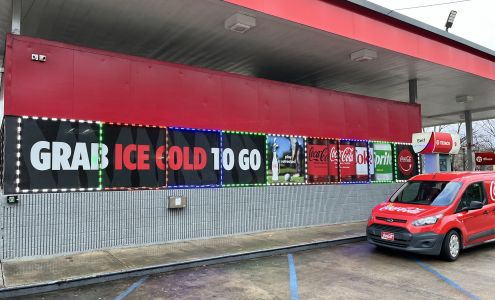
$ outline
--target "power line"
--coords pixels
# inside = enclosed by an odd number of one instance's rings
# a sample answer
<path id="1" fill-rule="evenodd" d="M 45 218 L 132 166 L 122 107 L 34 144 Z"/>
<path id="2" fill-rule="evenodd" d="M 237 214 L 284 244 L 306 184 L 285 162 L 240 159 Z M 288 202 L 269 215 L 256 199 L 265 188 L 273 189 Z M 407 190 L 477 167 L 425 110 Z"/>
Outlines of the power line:
<path id="1" fill-rule="evenodd" d="M 443 5 L 457 3 L 470 1 L 472 0 L 460 0 L 456 1 L 446 2 L 433 4 L 420 6 L 410 7 L 394 9 L 395 11 L 411 9 L 421 8 L 428 7 Z"/>

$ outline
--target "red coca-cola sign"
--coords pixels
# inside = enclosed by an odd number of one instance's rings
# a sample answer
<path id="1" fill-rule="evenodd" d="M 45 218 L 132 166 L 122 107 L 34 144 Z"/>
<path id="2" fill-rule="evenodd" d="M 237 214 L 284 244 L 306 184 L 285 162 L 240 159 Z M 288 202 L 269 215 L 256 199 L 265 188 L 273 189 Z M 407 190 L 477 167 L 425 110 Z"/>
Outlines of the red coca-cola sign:
<path id="1" fill-rule="evenodd" d="M 330 154 L 328 146 L 324 145 L 316 145 L 308 144 L 307 153 L 307 168 L 308 175 L 313 176 L 328 176 L 329 170 L 328 166 L 330 158 Z"/>
<path id="2" fill-rule="evenodd" d="M 411 175 L 414 169 L 414 160 L 413 155 L 409 149 L 402 149 L 399 153 L 398 158 L 397 156 L 398 161 L 398 165 L 400 172 L 404 175 Z"/>
<path id="3" fill-rule="evenodd" d="M 345 180 L 345 177 L 349 177 L 357 175 L 356 174 L 356 169 L 355 150 L 355 146 L 353 145 L 349 145 L 341 144 L 340 146 L 339 144 L 340 162 L 340 174 L 342 179 Z"/>
<path id="4" fill-rule="evenodd" d="M 479 153 L 475 153 L 475 157 L 476 165 L 495 165 L 495 153 L 493 152 L 477 152 Z"/>

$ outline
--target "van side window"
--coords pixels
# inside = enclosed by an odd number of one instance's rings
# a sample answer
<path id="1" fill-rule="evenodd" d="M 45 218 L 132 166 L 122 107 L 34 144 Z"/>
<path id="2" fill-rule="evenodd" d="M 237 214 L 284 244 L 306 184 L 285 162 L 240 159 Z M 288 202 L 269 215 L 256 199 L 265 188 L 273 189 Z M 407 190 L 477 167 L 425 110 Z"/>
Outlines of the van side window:
<path id="1" fill-rule="evenodd" d="M 481 202 L 485 205 L 487 204 L 487 200 L 485 191 L 484 186 L 482 182 L 476 182 L 478 183 L 474 183 L 467 187 L 463 194 L 457 207 L 456 212 L 458 212 L 464 209 L 469 207 L 471 202 L 473 201 L 477 201 Z"/>

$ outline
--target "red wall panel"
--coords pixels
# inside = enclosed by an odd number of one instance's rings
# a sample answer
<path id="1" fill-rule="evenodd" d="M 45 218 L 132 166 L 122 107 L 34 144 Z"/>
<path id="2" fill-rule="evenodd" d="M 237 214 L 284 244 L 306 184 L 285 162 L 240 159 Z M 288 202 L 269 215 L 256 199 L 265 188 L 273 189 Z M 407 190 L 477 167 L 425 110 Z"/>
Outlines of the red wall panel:
<path id="1" fill-rule="evenodd" d="M 289 105 L 291 110 L 290 113 L 290 125 L 297 127 L 297 132 L 293 133 L 299 135 L 306 135 L 305 132 L 314 132 L 314 135 L 319 136 L 328 135 L 322 130 L 326 129 L 319 126 L 314 126 L 319 124 L 318 105 L 319 105 L 318 90 L 314 89 L 308 89 L 304 87 L 294 86 L 289 88 L 290 94 L 290 98 L 285 105 Z"/>
<path id="2" fill-rule="evenodd" d="M 100 115 L 111 116 L 117 120 L 125 118 L 126 114 L 131 111 L 130 84 L 130 61 L 122 58 L 99 55 L 92 53 L 78 51 L 74 51 L 73 98 L 72 97 L 73 114 L 77 113 L 78 119 L 93 119 L 95 115 Z M 52 60 L 58 60 L 57 53 L 52 56 L 48 56 L 49 62 L 40 65 L 48 65 Z M 45 75 L 50 78 L 51 73 Z M 111 102 L 113 105 L 106 105 Z"/>
<path id="3" fill-rule="evenodd" d="M 6 81 L 6 88 L 5 103 L 6 111 L 11 107 L 14 109 L 20 109 L 25 105 L 29 105 L 30 110 L 36 109 L 38 115 L 49 115 L 53 114 L 58 115 L 65 113 L 67 109 L 72 109 L 73 90 L 74 80 L 74 51 L 61 51 L 48 45 L 19 40 L 15 42 L 15 50 L 10 48 L 7 50 L 7 54 L 11 61 L 5 65 L 7 72 L 15 68 L 15 72 L 10 81 Z M 49 57 L 57 56 L 57 59 L 44 63 L 31 62 L 31 53 L 41 53 Z M 25 99 L 25 102 L 9 101 L 9 98 L 14 99 Z M 13 87 L 9 89 L 9 84 Z"/>
<path id="4" fill-rule="evenodd" d="M 346 114 L 344 113 L 345 105 L 344 97 L 342 97 L 342 94 L 334 91 L 325 90 L 321 90 L 319 94 L 319 116 L 320 136 L 331 137 L 350 137 L 347 133 L 348 127 L 347 125 Z M 340 112 L 338 113 L 328 114 L 333 111 L 334 112 Z"/>
<path id="5" fill-rule="evenodd" d="M 412 133 L 421 131 L 420 106 L 356 95 L 247 77 L 175 64 L 156 61 L 19 36 L 9 36 L 7 41 L 5 95 L 5 114 L 96 120 L 114 122 L 169 126 L 175 126 L 331 137 L 369 139 L 410 142 Z M 42 63 L 31 61 L 31 53 L 47 54 L 47 62 Z"/>
<path id="6" fill-rule="evenodd" d="M 291 109 L 289 104 L 290 98 L 290 92 L 288 86 L 281 83 L 273 82 L 266 82 L 266 84 L 259 84 L 259 101 L 261 104 L 260 114 L 261 112 L 261 126 L 255 131 L 270 133 L 289 133 L 294 126 L 291 126 Z M 267 128 L 264 130 L 261 128 Z M 294 132 L 293 134 L 298 134 Z"/>

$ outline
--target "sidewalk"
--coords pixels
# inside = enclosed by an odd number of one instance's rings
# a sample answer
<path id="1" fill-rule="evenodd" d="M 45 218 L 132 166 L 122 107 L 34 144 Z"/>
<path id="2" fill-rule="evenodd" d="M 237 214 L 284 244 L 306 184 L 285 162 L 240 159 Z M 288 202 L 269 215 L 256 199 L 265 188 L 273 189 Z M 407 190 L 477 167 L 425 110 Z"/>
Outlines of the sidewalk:
<path id="1" fill-rule="evenodd" d="M 0 292 L 15 289 L 20 289 L 33 286 L 56 285 L 60 287 L 60 283 L 71 281 L 80 281 L 86 278 L 100 278 L 100 282 L 105 280 L 105 276 L 113 274 L 119 274 L 127 272 L 152 270 L 157 267 L 190 262 L 201 262 L 201 264 L 209 264 L 203 262 L 216 258 L 238 256 L 236 260 L 240 260 L 242 255 L 252 253 L 262 253 L 257 257 L 277 254 L 269 250 L 291 251 L 286 247 L 296 247 L 292 251 L 305 250 L 297 247 L 317 243 L 324 247 L 324 242 L 330 242 L 344 239 L 364 237 L 366 222 L 352 223 L 281 230 L 198 240 L 170 243 L 157 245 L 127 248 L 118 248 L 66 255 L 45 257 L 29 259 L 7 260 L 2 261 L 2 271 L 3 285 Z"/>

